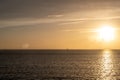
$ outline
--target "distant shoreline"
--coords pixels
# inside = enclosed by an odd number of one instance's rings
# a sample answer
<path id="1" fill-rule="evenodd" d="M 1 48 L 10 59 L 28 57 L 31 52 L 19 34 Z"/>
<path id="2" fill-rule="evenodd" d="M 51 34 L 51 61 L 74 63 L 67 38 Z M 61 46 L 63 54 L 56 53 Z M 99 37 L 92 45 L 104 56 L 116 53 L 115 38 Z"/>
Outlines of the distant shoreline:
<path id="1" fill-rule="evenodd" d="M 109 50 L 114 50 L 112 51 L 116 50 L 120 50 L 120 49 L 0 49 L 0 51 L 65 51 L 63 50 L 70 51 L 87 51 L 85 50 L 90 51 L 95 51 L 98 50 L 96 51 L 100 50 L 98 51 Z"/>
<path id="2" fill-rule="evenodd" d="M 16 54 L 27 54 L 25 53 L 30 54 L 93 54 L 100 53 L 104 51 L 103 49 L 2 49 L 4 50 L 0 50 L 0 54 L 11 54 L 9 53 Z M 120 49 L 111 49 L 113 50 L 109 50 L 114 52 L 116 53 L 119 53 L 120 51 Z"/>

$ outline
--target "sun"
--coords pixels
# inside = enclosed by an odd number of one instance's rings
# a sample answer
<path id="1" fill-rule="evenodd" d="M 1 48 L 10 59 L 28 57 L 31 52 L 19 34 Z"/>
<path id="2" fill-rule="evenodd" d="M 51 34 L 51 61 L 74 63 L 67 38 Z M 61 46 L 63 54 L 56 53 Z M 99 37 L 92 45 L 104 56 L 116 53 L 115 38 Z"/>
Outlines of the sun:
<path id="1" fill-rule="evenodd" d="M 105 26 L 101 26 L 98 30 L 98 34 L 100 39 L 106 42 L 110 42 L 110 41 L 114 40 L 115 36 L 115 30 L 112 26 L 108 25 L 103 25 Z"/>

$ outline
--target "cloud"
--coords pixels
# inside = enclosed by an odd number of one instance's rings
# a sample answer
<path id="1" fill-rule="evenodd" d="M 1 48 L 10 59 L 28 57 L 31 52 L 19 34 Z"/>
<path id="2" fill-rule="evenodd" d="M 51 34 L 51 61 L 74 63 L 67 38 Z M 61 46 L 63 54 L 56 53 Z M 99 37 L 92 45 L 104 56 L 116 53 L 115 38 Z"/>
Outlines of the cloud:
<path id="1" fill-rule="evenodd" d="M 23 26 L 27 25 L 31 25 L 44 24 L 52 23 L 56 24 L 59 23 L 60 25 L 75 24 L 79 23 L 83 21 L 92 21 L 107 20 L 119 20 L 120 18 L 120 16 L 114 16 L 112 17 L 106 17 L 98 18 L 100 17 L 96 18 L 79 18 L 81 19 L 77 18 L 70 18 L 72 19 L 66 18 L 47 18 L 35 19 L 31 18 L 30 20 L 30 18 L 26 19 L 22 18 L 24 19 L 19 19 L 5 20 L 1 20 L 0 23 L 0 28 L 9 27 Z"/>
<path id="2" fill-rule="evenodd" d="M 65 15 L 59 14 L 55 14 L 57 15 L 48 15 L 49 18 L 60 18 L 64 16 Z"/>
<path id="3" fill-rule="evenodd" d="M 96 29 L 88 28 L 83 28 L 85 29 L 81 28 L 83 29 L 65 29 L 61 31 L 66 32 L 73 32 L 86 33 L 93 33 L 97 32 Z"/>
<path id="4" fill-rule="evenodd" d="M 88 13 L 88 15 L 90 11 L 94 10 L 96 12 L 97 12 L 96 10 L 104 10 L 104 14 L 105 13 L 107 9 L 111 9 L 113 13 L 116 10 L 114 9 L 119 9 L 120 5 L 119 6 L 120 0 L 113 0 L 115 1 L 111 0 L 7 0 L 3 1 L 5 0 L 0 0 L 0 20 L 10 19 L 23 18 L 38 18 L 53 17 L 57 17 L 57 18 L 62 16 L 63 17 L 64 14 L 69 13 L 76 12 L 80 12 L 79 16 L 80 15 L 82 15 L 81 13 L 85 14 Z M 61 15 L 62 13 L 63 15 Z M 86 12 L 87 11 L 89 12 Z"/>
<path id="5" fill-rule="evenodd" d="M 111 17 L 103 17 L 99 18 L 101 17 L 95 18 L 86 18 L 74 19 L 69 19 L 67 20 L 69 21 L 65 20 L 67 22 L 60 23 L 60 25 L 66 25 L 71 24 L 75 24 L 86 21 L 96 21 L 109 20 L 120 20 L 120 16 L 115 16 Z"/>
<path id="6" fill-rule="evenodd" d="M 1 0 L 0 3 L 0 28 L 9 27 L 14 27 L 28 25 L 46 24 L 51 23 L 62 25 L 75 24 L 77 24 L 83 21 L 88 21 L 105 20 L 116 20 L 120 19 L 120 16 L 115 16 L 118 15 L 119 15 L 120 10 L 119 7 L 120 7 L 119 3 L 120 1 L 118 0 L 98 0 L 33 0 L 11 0 L 13 1 L 7 0 Z M 114 14 L 113 17 L 99 17 L 99 15 L 104 15 L 104 16 L 108 15 L 109 16 L 108 14 Z M 94 18 L 89 18 L 89 17 L 93 17 Z"/>

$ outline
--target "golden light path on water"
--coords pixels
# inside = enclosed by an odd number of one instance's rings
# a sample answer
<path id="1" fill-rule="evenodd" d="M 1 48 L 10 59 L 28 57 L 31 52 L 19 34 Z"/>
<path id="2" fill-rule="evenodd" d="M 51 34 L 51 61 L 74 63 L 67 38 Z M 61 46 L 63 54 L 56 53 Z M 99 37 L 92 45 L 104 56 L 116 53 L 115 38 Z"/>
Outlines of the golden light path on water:
<path id="1" fill-rule="evenodd" d="M 112 55 L 112 51 L 108 50 L 104 50 L 103 52 L 102 59 L 102 64 L 101 62 L 102 68 L 102 72 L 101 76 L 102 80 L 115 80 L 112 75 L 114 74 L 114 73 L 113 69 L 114 71 L 113 67 L 114 69 L 113 64 Z"/>

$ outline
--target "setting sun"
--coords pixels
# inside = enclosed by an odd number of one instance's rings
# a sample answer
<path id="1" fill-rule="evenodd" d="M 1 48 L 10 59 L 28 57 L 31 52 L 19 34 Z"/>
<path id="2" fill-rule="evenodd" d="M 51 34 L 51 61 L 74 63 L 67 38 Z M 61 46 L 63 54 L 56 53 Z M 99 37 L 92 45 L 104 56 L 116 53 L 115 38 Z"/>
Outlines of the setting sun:
<path id="1" fill-rule="evenodd" d="M 100 39 L 106 42 L 108 42 L 114 40 L 115 36 L 115 30 L 112 26 L 108 25 L 106 25 L 102 26 L 102 27 L 98 29 L 98 34 Z"/>

